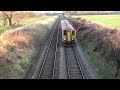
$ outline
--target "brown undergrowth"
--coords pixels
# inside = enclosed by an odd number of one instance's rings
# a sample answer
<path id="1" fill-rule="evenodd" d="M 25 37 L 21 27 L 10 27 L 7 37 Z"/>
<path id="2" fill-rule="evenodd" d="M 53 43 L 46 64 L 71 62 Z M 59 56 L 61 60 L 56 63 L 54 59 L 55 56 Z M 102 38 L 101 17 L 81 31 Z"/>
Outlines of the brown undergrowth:
<path id="1" fill-rule="evenodd" d="M 10 30 L 6 31 L 0 35 L 0 79 L 15 79 L 24 78 L 25 74 L 29 67 L 29 66 L 31 63 L 33 55 L 39 50 L 40 46 L 40 45 L 49 31 L 53 24 L 55 20 L 55 18 L 50 20 L 45 24 L 36 24 L 24 27 L 19 30 Z"/>

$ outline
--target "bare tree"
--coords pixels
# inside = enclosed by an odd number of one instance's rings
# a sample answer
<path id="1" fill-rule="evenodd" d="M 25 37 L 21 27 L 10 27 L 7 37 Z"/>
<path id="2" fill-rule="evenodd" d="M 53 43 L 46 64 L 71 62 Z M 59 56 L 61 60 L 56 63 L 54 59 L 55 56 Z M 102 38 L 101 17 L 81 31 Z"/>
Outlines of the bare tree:
<path id="1" fill-rule="evenodd" d="M 6 19 L 8 19 L 9 25 L 10 26 L 12 26 L 12 18 L 15 13 L 15 11 L 2 11 L 3 17 L 6 18 L 4 21 L 6 22 Z"/>
<path id="2" fill-rule="evenodd" d="M 3 15 L 3 19 L 4 23 L 3 21 L 4 24 L 2 25 L 6 26 L 7 22 L 7 18 L 4 16 Z"/>

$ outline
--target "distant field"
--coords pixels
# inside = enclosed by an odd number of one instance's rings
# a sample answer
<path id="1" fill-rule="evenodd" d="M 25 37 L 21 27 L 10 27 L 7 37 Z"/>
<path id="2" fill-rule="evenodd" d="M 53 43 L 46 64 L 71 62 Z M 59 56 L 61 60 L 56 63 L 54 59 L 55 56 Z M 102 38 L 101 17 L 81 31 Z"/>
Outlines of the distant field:
<path id="1" fill-rule="evenodd" d="M 120 15 L 82 15 L 80 16 L 72 16 L 77 18 L 78 17 L 79 17 L 89 20 L 96 23 L 101 24 L 105 26 L 116 28 L 120 29 Z"/>
<path id="2" fill-rule="evenodd" d="M 41 23 L 46 23 L 47 19 L 52 19 L 49 17 L 56 17 L 54 16 L 40 16 L 42 17 L 37 17 L 29 18 L 25 18 L 19 21 L 19 23 L 18 23 L 14 20 L 13 19 L 13 23 L 17 23 L 18 24 L 14 27 L 10 27 L 9 29 L 8 28 L 3 28 L 3 20 L 0 20 L 0 34 L 6 30 L 8 30 L 10 29 L 13 30 L 18 27 L 20 26 L 29 25 L 34 23 L 38 23 L 43 22 Z"/>
<path id="3" fill-rule="evenodd" d="M 32 24 L 36 22 L 39 22 L 44 20 L 50 18 L 50 16 L 42 16 L 40 17 L 36 17 L 28 19 L 27 18 L 20 21 L 22 22 L 18 23 L 24 25 Z"/>

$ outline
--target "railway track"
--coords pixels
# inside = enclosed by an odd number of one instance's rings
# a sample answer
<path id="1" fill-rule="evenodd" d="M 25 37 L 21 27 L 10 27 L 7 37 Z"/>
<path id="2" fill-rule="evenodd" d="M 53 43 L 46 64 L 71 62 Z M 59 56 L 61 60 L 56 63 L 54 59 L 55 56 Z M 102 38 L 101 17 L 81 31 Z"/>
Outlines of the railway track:
<path id="1" fill-rule="evenodd" d="M 62 67 L 58 67 L 60 66 L 60 47 L 62 46 L 64 47 L 63 52 L 64 52 L 65 49 L 65 59 L 63 57 L 63 62 L 65 61 L 66 63 L 64 72 L 65 73 L 61 75 L 65 76 L 65 80 L 66 79 L 68 75 L 68 79 L 85 79 L 85 76 L 81 67 L 79 60 L 81 58 L 79 58 L 75 49 L 74 46 L 66 47 L 63 46 L 61 37 L 61 31 L 58 29 L 60 29 L 59 24 L 59 17 L 53 27 L 51 34 L 50 32 L 50 37 L 48 39 L 49 42 L 46 45 L 46 47 L 41 55 L 41 57 L 37 65 L 38 66 L 32 77 L 34 80 L 34 78 L 37 79 L 59 79 L 60 71 L 58 70 Z M 67 66 L 67 71 L 66 69 Z"/>
<path id="2" fill-rule="evenodd" d="M 79 60 L 77 53 L 74 47 L 75 47 L 74 44 L 73 46 L 67 47 L 65 47 L 65 56 L 67 69 L 67 73 L 68 79 L 85 79 L 85 75 L 84 74 L 81 66 Z"/>
<path id="3" fill-rule="evenodd" d="M 58 51 L 58 44 L 59 40 L 58 42 L 59 38 L 59 27 L 57 27 L 59 23 L 58 21 L 57 23 L 52 34 L 49 45 L 48 45 L 44 58 L 40 69 L 39 72 L 37 79 L 52 79 L 57 78 L 58 74 L 58 70 L 56 70 L 58 65 L 55 64 L 59 64 L 57 62 L 57 58 L 58 54 L 57 55 Z"/>
<path id="4" fill-rule="evenodd" d="M 55 55 L 54 53 L 55 56 L 53 70 L 52 79 L 58 79 L 59 69 L 59 61 L 58 60 L 59 56 L 58 52 L 59 54 L 59 44 L 60 46 L 59 41 L 59 36 L 60 38 L 59 30 L 59 26 L 57 30 L 58 30 L 57 38 L 56 45 Z"/>

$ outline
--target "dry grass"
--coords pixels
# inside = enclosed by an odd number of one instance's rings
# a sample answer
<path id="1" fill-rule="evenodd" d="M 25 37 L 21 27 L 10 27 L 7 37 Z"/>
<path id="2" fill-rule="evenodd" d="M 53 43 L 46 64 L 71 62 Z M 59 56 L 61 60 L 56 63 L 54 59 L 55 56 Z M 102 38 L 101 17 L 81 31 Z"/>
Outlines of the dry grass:
<path id="1" fill-rule="evenodd" d="M 31 63 L 33 55 L 37 52 L 38 48 L 40 48 L 40 44 L 47 33 L 48 32 L 49 32 L 55 20 L 55 18 L 48 19 L 47 18 L 44 24 L 39 22 L 28 26 L 24 26 L 16 29 L 17 30 L 11 31 L 13 30 L 9 30 L 5 32 L 0 35 L 0 79 L 8 79 L 13 78 L 11 79 L 19 78 L 23 78 L 28 68 Z"/>

